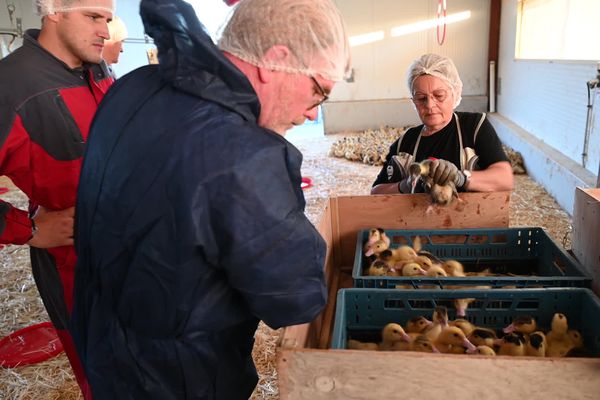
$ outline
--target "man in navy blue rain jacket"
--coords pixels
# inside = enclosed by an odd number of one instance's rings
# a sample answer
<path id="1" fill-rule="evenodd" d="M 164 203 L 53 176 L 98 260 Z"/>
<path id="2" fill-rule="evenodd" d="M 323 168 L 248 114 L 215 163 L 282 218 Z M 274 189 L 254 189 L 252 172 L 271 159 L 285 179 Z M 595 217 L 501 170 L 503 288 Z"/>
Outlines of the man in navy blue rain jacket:
<path id="1" fill-rule="evenodd" d="M 282 136 L 288 128 L 317 117 L 317 106 L 326 100 L 333 86 L 347 74 L 349 67 L 348 43 L 341 17 L 331 0 L 243 0 L 238 4 L 216 48 L 198 21 L 190 5 L 180 0 L 141 0 L 141 14 L 147 32 L 157 43 L 160 64 L 143 67 L 121 78 L 107 94 L 93 122 L 84 159 L 76 209 L 76 247 L 79 259 L 76 271 L 75 300 L 71 329 L 96 400 L 111 399 L 248 399 L 258 381 L 251 355 L 253 335 L 260 319 L 273 328 L 312 321 L 327 303 L 323 270 L 325 243 L 304 214 L 305 201 L 301 189 L 301 153 Z"/>

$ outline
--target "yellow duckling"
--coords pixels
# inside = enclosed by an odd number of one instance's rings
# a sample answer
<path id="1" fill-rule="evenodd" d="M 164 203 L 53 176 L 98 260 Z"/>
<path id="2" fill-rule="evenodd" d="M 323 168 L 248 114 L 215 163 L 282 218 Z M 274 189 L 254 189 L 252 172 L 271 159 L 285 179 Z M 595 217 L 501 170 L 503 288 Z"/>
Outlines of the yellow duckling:
<path id="1" fill-rule="evenodd" d="M 465 334 L 468 337 L 473 331 L 476 328 L 472 323 L 465 319 L 460 318 L 449 322 L 450 327 L 451 326 L 455 326 L 461 329 Z"/>
<path id="2" fill-rule="evenodd" d="M 389 249 L 389 244 L 387 243 L 383 240 L 379 240 L 372 243 L 366 243 L 363 249 L 364 251 L 364 255 L 367 257 L 376 256 L 380 256 L 381 254 Z"/>
<path id="3" fill-rule="evenodd" d="M 448 276 L 446 272 L 441 266 L 437 265 L 433 265 L 426 271 L 426 275 L 432 277 L 446 277 Z"/>
<path id="4" fill-rule="evenodd" d="M 416 259 L 417 255 L 413 248 L 409 246 L 401 246 L 398 248 L 385 250 L 378 255 L 383 260 L 395 264 L 399 263 L 404 264 L 404 263 L 412 261 Z"/>
<path id="5" fill-rule="evenodd" d="M 377 343 L 367 342 L 363 342 L 356 340 L 352 339 L 348 339 L 347 344 L 347 349 L 358 350 L 368 350 L 375 351 L 379 349 L 379 347 Z"/>
<path id="6" fill-rule="evenodd" d="M 402 266 L 402 276 L 416 276 L 420 275 L 424 276 L 428 273 L 417 263 L 413 262 L 408 262 Z"/>
<path id="7" fill-rule="evenodd" d="M 475 298 L 465 298 L 461 299 L 457 299 L 453 300 L 454 305 L 456 310 L 456 313 L 457 317 L 465 317 L 466 315 L 466 311 L 469 305 L 474 301 L 475 301 Z"/>
<path id="8" fill-rule="evenodd" d="M 424 335 L 419 335 L 411 342 L 409 351 L 435 353 L 441 353 L 430 340 Z"/>
<path id="9" fill-rule="evenodd" d="M 583 339 L 580 333 L 576 330 L 568 329 L 568 324 L 566 316 L 560 313 L 556 313 L 553 318 L 551 326 L 551 331 L 546 334 L 547 345 L 546 356 L 549 357 L 563 357 L 574 354 L 576 349 L 581 349 L 583 346 Z"/>
<path id="10" fill-rule="evenodd" d="M 448 326 L 448 319 L 447 308 L 444 306 L 437 306 L 434 310 L 432 318 L 432 323 L 429 327 L 425 329 L 424 333 L 430 340 L 434 342 L 444 328 Z"/>
<path id="11" fill-rule="evenodd" d="M 464 266 L 459 262 L 455 260 L 446 260 L 442 265 L 442 267 L 445 271 L 447 274 L 447 276 L 460 277 L 465 277 Z"/>
<path id="12" fill-rule="evenodd" d="M 467 353 L 478 355 L 491 356 L 496 356 L 496 352 L 493 349 L 493 348 L 486 345 L 480 345 L 476 347 L 475 351 L 471 352 L 467 351 Z"/>
<path id="13" fill-rule="evenodd" d="M 433 322 L 429 320 L 423 316 L 419 316 L 411 319 L 407 322 L 406 329 L 406 333 L 423 333 L 428 327 L 432 325 Z"/>
<path id="14" fill-rule="evenodd" d="M 442 353 L 464 354 L 467 351 L 472 352 L 476 350 L 476 347 L 467 338 L 462 330 L 456 327 L 447 326 L 442 330 L 438 336 L 433 342 L 434 346 Z"/>
<path id="15" fill-rule="evenodd" d="M 382 340 L 379 344 L 379 350 L 385 351 L 388 350 L 394 350 L 394 344 L 398 342 L 403 342 L 410 343 L 411 338 L 404 330 L 400 324 L 394 323 L 388 323 L 382 330 Z"/>

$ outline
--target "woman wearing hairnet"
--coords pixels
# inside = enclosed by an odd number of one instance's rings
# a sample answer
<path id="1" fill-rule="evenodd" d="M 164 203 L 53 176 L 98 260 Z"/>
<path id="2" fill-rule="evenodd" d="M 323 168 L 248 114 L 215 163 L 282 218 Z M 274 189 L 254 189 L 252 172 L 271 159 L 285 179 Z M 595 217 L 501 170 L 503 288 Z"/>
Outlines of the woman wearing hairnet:
<path id="1" fill-rule="evenodd" d="M 513 186 L 513 178 L 511 166 L 494 129 L 484 113 L 454 112 L 461 100 L 462 84 L 454 63 L 449 58 L 434 54 L 425 54 L 413 62 L 408 72 L 408 85 L 415 108 L 423 124 L 408 130 L 404 135 L 391 145 L 385 164 L 373 184 L 372 194 L 410 193 L 413 185 L 408 170 L 409 164 L 433 158 L 428 172 L 433 182 L 442 185 L 453 182 L 459 191 L 490 191 L 511 190 Z M 417 187 L 416 191 L 423 191 L 423 187 Z"/>

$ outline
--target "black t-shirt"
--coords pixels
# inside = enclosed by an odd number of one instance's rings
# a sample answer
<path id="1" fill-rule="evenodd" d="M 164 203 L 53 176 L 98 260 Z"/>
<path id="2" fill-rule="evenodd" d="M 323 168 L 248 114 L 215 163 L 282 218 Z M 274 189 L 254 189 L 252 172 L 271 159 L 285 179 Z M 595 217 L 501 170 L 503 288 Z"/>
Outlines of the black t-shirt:
<path id="1" fill-rule="evenodd" d="M 474 132 L 482 117 L 482 113 L 456 112 L 461 128 L 463 147 L 473 148 L 478 157 L 477 169 L 482 170 L 497 162 L 504 161 L 509 161 L 503 149 L 500 141 L 491 123 L 485 118 L 481 125 L 474 144 Z M 430 157 L 451 161 L 461 170 L 460 155 L 461 150 L 457 132 L 457 125 L 454 115 L 449 124 L 433 135 L 421 137 L 416 156 L 413 161 L 419 162 Z M 408 153 L 412 155 L 423 124 L 410 129 L 400 138 L 391 145 L 386 161 L 372 186 L 384 183 L 399 182 L 404 176 L 401 170 L 392 159 L 392 155 L 399 155 L 398 144 L 401 140 L 400 152 Z"/>

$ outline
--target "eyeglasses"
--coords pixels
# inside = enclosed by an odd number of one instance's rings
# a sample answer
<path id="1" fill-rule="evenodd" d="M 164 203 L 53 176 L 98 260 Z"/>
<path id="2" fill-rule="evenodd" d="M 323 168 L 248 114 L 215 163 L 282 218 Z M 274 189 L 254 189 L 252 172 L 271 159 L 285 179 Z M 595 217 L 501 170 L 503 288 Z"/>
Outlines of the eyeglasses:
<path id="1" fill-rule="evenodd" d="M 442 89 L 434 90 L 431 95 L 419 93 L 413 95 L 412 100 L 415 105 L 420 106 L 425 106 L 429 98 L 430 98 L 437 104 L 443 103 L 448 97 L 448 90 Z"/>
<path id="2" fill-rule="evenodd" d="M 329 99 L 329 97 L 323 88 L 319 83 L 314 77 L 315 76 L 309 76 L 310 78 L 313 82 L 316 87 L 315 93 L 316 91 L 322 98 L 319 102 L 315 103 L 311 108 L 311 109 L 319 106 Z"/>

